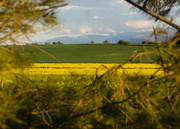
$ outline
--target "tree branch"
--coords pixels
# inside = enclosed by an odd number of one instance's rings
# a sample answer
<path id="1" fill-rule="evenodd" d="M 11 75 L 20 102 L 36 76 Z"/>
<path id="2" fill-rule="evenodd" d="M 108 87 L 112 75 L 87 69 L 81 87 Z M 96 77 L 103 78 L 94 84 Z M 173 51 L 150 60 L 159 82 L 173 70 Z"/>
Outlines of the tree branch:
<path id="1" fill-rule="evenodd" d="M 121 101 L 117 101 L 109 103 L 106 104 L 102 106 L 97 108 L 98 109 L 95 109 L 82 113 L 77 114 L 73 116 L 72 115 L 65 120 L 61 123 L 58 125 L 61 125 L 65 123 L 65 122 L 69 122 L 68 121 L 79 117 L 93 113 L 99 110 L 106 109 L 106 108 L 117 104 L 121 104 L 125 102 L 127 102 L 132 98 L 135 96 L 145 88 L 149 82 L 151 82 L 154 78 L 155 73 L 156 75 L 156 71 L 147 81 L 144 85 L 140 87 L 138 91 L 132 94 L 128 97 L 125 99 Z"/>
<path id="2" fill-rule="evenodd" d="M 177 29 L 180 30 L 180 26 L 163 17 L 147 9 L 143 7 L 142 7 L 134 2 L 130 0 L 124 0 L 127 2 L 131 4 L 139 9 L 152 16 L 164 22 Z"/>

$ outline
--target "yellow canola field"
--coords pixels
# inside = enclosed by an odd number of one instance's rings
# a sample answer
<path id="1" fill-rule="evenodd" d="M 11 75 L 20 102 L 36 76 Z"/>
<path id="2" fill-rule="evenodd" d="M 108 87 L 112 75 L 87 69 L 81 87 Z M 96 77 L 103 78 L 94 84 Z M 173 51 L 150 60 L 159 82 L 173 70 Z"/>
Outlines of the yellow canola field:
<path id="1" fill-rule="evenodd" d="M 105 66 L 109 68 L 111 68 L 115 66 L 117 66 L 120 64 L 109 64 L 91 63 L 35 63 L 32 68 L 27 69 L 26 68 L 24 72 L 28 74 L 42 74 L 46 75 L 51 74 L 59 74 L 63 75 L 74 74 L 96 74 L 97 67 L 98 68 L 98 74 L 101 74 L 107 71 L 108 69 L 102 66 Z M 118 69 L 118 73 L 120 73 L 120 74 L 124 71 L 129 74 L 137 74 L 150 75 L 157 71 L 158 69 L 160 69 L 160 66 L 156 64 L 143 64 L 139 63 L 141 64 L 127 64 L 123 65 L 123 71 L 122 69 Z M 160 71 L 156 74 L 161 74 L 164 72 L 161 70 L 159 70 Z"/>

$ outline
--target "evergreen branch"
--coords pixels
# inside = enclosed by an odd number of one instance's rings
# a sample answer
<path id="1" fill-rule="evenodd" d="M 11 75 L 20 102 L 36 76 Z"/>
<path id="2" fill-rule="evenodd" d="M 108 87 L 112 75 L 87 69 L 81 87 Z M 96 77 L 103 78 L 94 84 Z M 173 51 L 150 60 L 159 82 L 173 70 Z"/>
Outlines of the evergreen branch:
<path id="1" fill-rule="evenodd" d="M 155 13 L 143 7 L 142 7 L 134 2 L 130 0 L 124 0 L 127 2 L 131 4 L 144 12 L 162 21 L 175 28 L 178 30 L 180 30 L 180 26 L 163 17 L 162 16 Z"/>
<path id="2" fill-rule="evenodd" d="M 96 109 L 91 110 L 84 113 L 77 114 L 74 116 L 72 116 L 72 115 L 65 120 L 58 125 L 60 125 L 64 124 L 64 123 L 69 121 L 70 120 L 83 116 L 93 113 L 100 110 L 105 109 L 111 106 L 124 103 L 127 102 L 142 91 L 146 86 L 147 88 L 148 83 L 151 82 L 152 82 L 152 80 L 156 77 L 154 75 L 157 73 L 155 72 L 145 83 L 144 85 L 140 87 L 138 91 L 132 94 L 128 97 L 125 99 L 121 101 L 117 101 L 109 103 L 106 104 L 100 107 L 99 107 Z"/>

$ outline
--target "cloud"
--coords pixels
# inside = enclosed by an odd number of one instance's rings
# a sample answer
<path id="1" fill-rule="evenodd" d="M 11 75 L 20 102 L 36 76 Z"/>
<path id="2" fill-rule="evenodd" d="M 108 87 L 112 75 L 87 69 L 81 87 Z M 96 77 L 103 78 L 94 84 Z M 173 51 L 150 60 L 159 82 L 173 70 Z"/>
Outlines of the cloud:
<path id="1" fill-rule="evenodd" d="M 105 28 L 101 26 L 98 26 L 97 28 L 99 32 L 106 32 L 111 33 L 115 33 L 117 32 L 113 29 L 109 28 Z"/>
<path id="2" fill-rule="evenodd" d="M 86 7 L 78 6 L 80 7 L 75 10 L 78 10 L 83 11 L 92 10 L 93 8 Z"/>
<path id="3" fill-rule="evenodd" d="M 99 31 L 102 31 L 104 28 L 101 26 L 99 26 L 97 27 Z"/>
<path id="4" fill-rule="evenodd" d="M 123 7 L 130 7 L 132 6 L 123 0 L 117 0 L 114 2 L 110 2 L 110 6 L 115 7 L 120 7 L 118 6 Z"/>
<path id="5" fill-rule="evenodd" d="M 69 34 L 71 34 L 71 30 L 69 29 L 63 29 L 59 31 L 62 33 Z"/>
<path id="6" fill-rule="evenodd" d="M 92 31 L 91 27 L 87 26 L 85 26 L 83 25 L 80 29 L 80 33 L 85 34 L 86 33 L 90 33 Z"/>
<path id="7" fill-rule="evenodd" d="M 90 35 L 103 36 L 109 36 L 109 34 L 101 33 L 102 34 L 96 33 L 88 33 L 83 35 Z"/>
<path id="8" fill-rule="evenodd" d="M 139 14 L 135 12 L 130 12 L 128 13 L 124 13 L 121 15 L 128 16 L 134 16 Z"/>
<path id="9" fill-rule="evenodd" d="M 94 16 L 93 19 L 95 20 L 104 18 L 99 16 Z"/>
<path id="10" fill-rule="evenodd" d="M 150 22 L 148 21 L 128 21 L 124 23 L 126 26 L 131 27 L 137 29 L 147 28 L 150 27 Z"/>
<path id="11" fill-rule="evenodd" d="M 70 5 L 66 6 L 58 8 L 58 11 L 62 11 L 60 12 L 65 11 L 69 11 L 70 10 L 79 8 L 79 6 L 75 6 Z"/>
<path id="12" fill-rule="evenodd" d="M 32 39 L 31 37 L 32 41 L 43 42 L 44 42 L 49 39 L 52 39 L 58 36 L 56 35 L 48 34 L 48 32 L 39 32 L 36 34 L 32 35 Z"/>
<path id="13" fill-rule="evenodd" d="M 106 31 L 111 33 L 115 33 L 116 31 L 113 29 L 107 28 Z"/>
<path id="14" fill-rule="evenodd" d="M 66 6 L 58 8 L 58 11 L 63 12 L 71 10 L 80 10 L 81 11 L 92 10 L 92 8 L 80 6 L 67 5 L 69 6 Z"/>
<path id="15" fill-rule="evenodd" d="M 71 30 L 69 29 L 61 28 L 57 28 L 55 29 L 50 29 L 52 30 L 48 33 L 51 35 L 58 35 L 67 34 L 71 34 Z"/>

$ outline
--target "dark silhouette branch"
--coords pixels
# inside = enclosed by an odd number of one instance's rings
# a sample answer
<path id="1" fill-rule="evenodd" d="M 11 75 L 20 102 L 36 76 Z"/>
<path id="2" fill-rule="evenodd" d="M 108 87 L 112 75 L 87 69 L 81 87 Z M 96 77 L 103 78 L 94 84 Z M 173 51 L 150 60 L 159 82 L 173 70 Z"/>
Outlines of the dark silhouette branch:
<path id="1" fill-rule="evenodd" d="M 146 0 L 143 5 L 143 8 L 146 8 L 146 3 L 147 5 L 148 0 Z"/>
<path id="2" fill-rule="evenodd" d="M 128 97 L 125 99 L 121 101 L 117 101 L 109 103 L 106 104 L 102 106 L 97 108 L 98 109 L 95 109 L 82 113 L 77 114 L 73 116 L 72 115 L 65 120 L 61 123 L 59 125 L 65 124 L 64 123 L 76 118 L 90 114 L 100 110 L 105 109 L 114 105 L 120 104 L 128 101 L 138 94 L 140 93 L 138 92 L 140 92 L 155 78 L 154 74 L 155 76 L 156 72 L 145 82 L 145 83 L 144 85 L 140 87 L 138 91 L 132 94 Z"/>
<path id="3" fill-rule="evenodd" d="M 162 16 L 155 13 L 149 10 L 144 7 L 142 7 L 134 2 L 130 0 L 124 0 L 127 2 L 141 10 L 146 13 L 156 18 L 157 19 L 162 21 L 175 28 L 179 30 L 180 30 L 180 26 L 163 17 Z"/>

